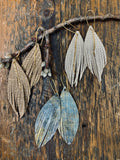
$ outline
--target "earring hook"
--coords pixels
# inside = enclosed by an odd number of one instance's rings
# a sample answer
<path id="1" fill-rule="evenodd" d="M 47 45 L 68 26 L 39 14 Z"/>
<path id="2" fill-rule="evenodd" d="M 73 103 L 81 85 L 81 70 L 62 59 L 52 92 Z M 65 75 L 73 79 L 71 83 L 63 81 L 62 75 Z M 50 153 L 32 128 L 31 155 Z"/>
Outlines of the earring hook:
<path id="1" fill-rule="evenodd" d="M 69 91 L 69 85 L 67 76 L 65 72 L 64 70 L 63 75 L 65 75 L 66 81 L 66 87 Z"/>
<path id="2" fill-rule="evenodd" d="M 60 79 L 63 86 L 64 88 L 65 85 L 62 78 L 62 75 L 60 75 Z"/>
<path id="3" fill-rule="evenodd" d="M 57 88 L 55 84 L 55 81 L 51 78 L 52 81 L 54 85 L 54 89 L 51 82 L 49 78 L 49 82 L 54 93 L 55 94 L 59 95 L 58 90 L 57 92 Z"/>
<path id="4" fill-rule="evenodd" d="M 87 19 L 87 15 L 90 11 L 94 16 L 94 31 L 95 29 L 95 12 L 92 10 L 87 10 L 87 13 L 85 15 L 86 21 L 88 26 L 90 26 Z"/>
<path id="5" fill-rule="evenodd" d="M 75 30 L 77 30 L 79 29 L 72 24 L 73 23 L 67 22 L 68 24 L 72 26 Z"/>
<path id="6" fill-rule="evenodd" d="M 70 32 L 75 34 L 75 32 L 71 30 L 66 27 L 65 26 L 64 24 L 63 27 Z"/>
<path id="7" fill-rule="evenodd" d="M 37 44 L 37 39 L 39 30 L 41 30 L 43 32 L 43 36 L 41 41 L 40 46 L 42 45 L 44 37 L 45 37 L 45 29 L 41 26 L 39 27 L 38 28 L 36 32 L 36 42 Z"/>
<path id="8" fill-rule="evenodd" d="M 19 57 L 21 53 L 19 50 L 18 53 L 16 57 L 16 60 L 19 60 Z"/>

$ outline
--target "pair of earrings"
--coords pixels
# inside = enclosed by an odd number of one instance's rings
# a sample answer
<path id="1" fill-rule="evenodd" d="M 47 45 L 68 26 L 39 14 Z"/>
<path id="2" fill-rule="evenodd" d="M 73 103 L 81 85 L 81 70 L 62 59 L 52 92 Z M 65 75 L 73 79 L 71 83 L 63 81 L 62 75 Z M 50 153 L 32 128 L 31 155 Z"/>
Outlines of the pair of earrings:
<path id="1" fill-rule="evenodd" d="M 65 60 L 65 70 L 67 74 L 69 82 L 71 82 L 70 83 L 72 87 L 75 83 L 75 87 L 76 85 L 77 87 L 78 79 L 81 80 L 83 74 L 87 66 L 88 67 L 93 75 L 94 73 L 100 83 L 101 79 L 101 76 L 104 68 L 107 62 L 106 54 L 105 49 L 101 41 L 94 30 L 92 26 L 89 26 L 85 39 L 85 41 L 83 41 L 83 39 L 78 30 L 76 32 L 68 48 Z"/>
<path id="2" fill-rule="evenodd" d="M 52 138 L 56 131 L 58 128 L 58 130 L 60 134 L 63 138 L 67 144 L 71 144 L 76 134 L 78 128 L 79 122 L 79 115 L 77 107 L 75 102 L 71 95 L 67 90 L 65 86 L 62 91 L 60 96 L 57 94 L 56 94 L 49 99 L 47 103 L 43 106 L 37 117 L 35 124 L 35 139 L 36 143 L 38 146 L 39 147 L 43 146 Z"/>
<path id="3" fill-rule="evenodd" d="M 37 84 L 40 78 L 42 67 L 41 51 L 40 50 L 39 45 L 40 44 L 36 43 L 32 50 L 31 50 L 25 58 L 22 64 L 22 66 L 20 66 L 16 59 L 13 59 L 12 62 L 8 78 L 8 82 L 7 89 L 9 103 L 10 103 L 13 109 L 17 116 L 23 117 L 23 116 L 26 111 L 28 104 L 31 92 L 31 88 L 36 84 Z"/>
<path id="4" fill-rule="evenodd" d="M 8 78 L 8 82 L 7 89 L 9 103 L 10 103 L 13 109 L 17 116 L 18 117 L 22 118 L 27 109 L 28 104 L 31 92 L 31 88 L 35 85 L 37 84 L 40 79 L 41 76 L 45 77 L 48 75 L 50 78 L 51 76 L 51 71 L 45 67 L 45 62 L 42 62 L 42 59 L 40 47 L 42 43 L 40 45 L 37 43 L 37 39 L 38 31 L 40 28 L 42 32 L 43 31 L 45 30 L 41 27 L 39 27 L 36 33 L 36 41 L 35 45 L 28 54 L 25 58 L 21 67 L 17 61 L 18 57 L 21 54 L 19 53 L 16 58 L 12 60 L 12 62 Z M 43 42 L 43 39 L 47 37 L 43 36 L 43 38 L 41 42 Z M 42 67 L 44 67 L 44 69 L 42 72 Z"/>

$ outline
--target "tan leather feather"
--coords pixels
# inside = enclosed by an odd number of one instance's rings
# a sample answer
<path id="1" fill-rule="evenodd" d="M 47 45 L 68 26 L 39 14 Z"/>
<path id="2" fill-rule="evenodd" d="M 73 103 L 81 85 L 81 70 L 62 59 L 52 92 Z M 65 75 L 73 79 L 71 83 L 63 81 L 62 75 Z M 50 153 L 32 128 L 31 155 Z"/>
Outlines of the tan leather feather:
<path id="1" fill-rule="evenodd" d="M 22 66 L 28 78 L 30 85 L 31 89 L 32 87 L 33 86 L 38 83 L 39 79 L 40 79 L 42 67 L 41 64 L 42 64 L 41 53 L 39 46 L 39 44 L 36 44 L 33 48 L 28 54 L 25 58 L 23 62 Z"/>
<path id="2" fill-rule="evenodd" d="M 24 72 L 18 63 L 14 58 L 11 65 L 11 67 L 8 78 L 8 84 L 7 89 L 8 95 L 8 99 L 13 109 L 17 116 L 20 116 L 20 118 L 23 116 L 26 111 L 26 109 L 28 105 L 30 94 L 30 88 L 28 80 Z"/>

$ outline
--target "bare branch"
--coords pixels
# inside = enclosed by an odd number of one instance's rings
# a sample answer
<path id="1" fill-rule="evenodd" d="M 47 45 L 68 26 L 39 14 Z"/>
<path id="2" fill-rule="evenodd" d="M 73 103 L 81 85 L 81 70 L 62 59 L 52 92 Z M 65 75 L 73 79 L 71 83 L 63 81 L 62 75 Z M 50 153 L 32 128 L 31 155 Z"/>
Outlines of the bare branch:
<path id="1" fill-rule="evenodd" d="M 109 20 L 120 21 L 120 15 L 117 15 L 107 14 L 103 16 L 98 16 L 100 15 L 93 17 L 95 16 L 80 17 L 71 19 L 63 23 L 61 23 L 45 31 L 44 35 L 49 35 L 63 28 L 63 26 L 69 26 L 69 25 L 74 23 L 74 24 L 78 23 L 82 23 L 88 21 L 107 21 Z M 13 58 L 14 57 L 18 55 L 16 54 L 22 53 L 22 54 L 26 52 L 34 46 L 36 39 L 37 38 L 33 38 L 32 41 L 31 41 L 22 49 L 21 50 L 11 54 Z M 8 59 L 4 58 L 6 59 L 1 59 L 1 61 L 2 63 L 11 62 L 12 58 L 6 58 Z M 38 42 L 40 42 L 43 36 L 41 35 L 39 36 L 38 37 Z"/>

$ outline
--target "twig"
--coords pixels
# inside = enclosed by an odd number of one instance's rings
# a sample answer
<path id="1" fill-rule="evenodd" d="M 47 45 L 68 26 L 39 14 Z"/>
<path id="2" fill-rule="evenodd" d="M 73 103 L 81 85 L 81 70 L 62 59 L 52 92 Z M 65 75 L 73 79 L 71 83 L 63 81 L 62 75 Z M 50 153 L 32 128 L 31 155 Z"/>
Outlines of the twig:
<path id="1" fill-rule="evenodd" d="M 46 35 L 46 39 L 45 50 L 46 54 L 45 61 L 45 68 L 48 69 L 49 67 L 50 56 L 49 58 L 50 51 L 50 46 L 49 42 L 50 44 L 49 39 L 49 35 Z"/>
<path id="2" fill-rule="evenodd" d="M 107 14 L 103 16 L 98 16 L 100 15 L 93 17 L 95 16 L 80 17 L 71 19 L 63 23 L 61 23 L 45 31 L 45 36 L 48 35 L 49 35 L 61 29 L 62 28 L 64 27 L 62 26 L 68 26 L 73 23 L 80 23 L 88 21 L 104 21 L 109 20 L 120 21 L 120 15 L 117 15 Z M 32 41 L 31 41 L 22 49 L 21 50 L 11 54 L 12 56 L 12 58 L 8 58 L 1 59 L 1 61 L 2 63 L 11 62 L 11 61 L 13 57 L 17 56 L 18 53 L 22 53 L 22 54 L 26 52 L 34 46 L 36 39 L 37 38 L 33 38 Z M 37 41 L 40 42 L 41 40 L 43 35 L 39 35 Z"/>

